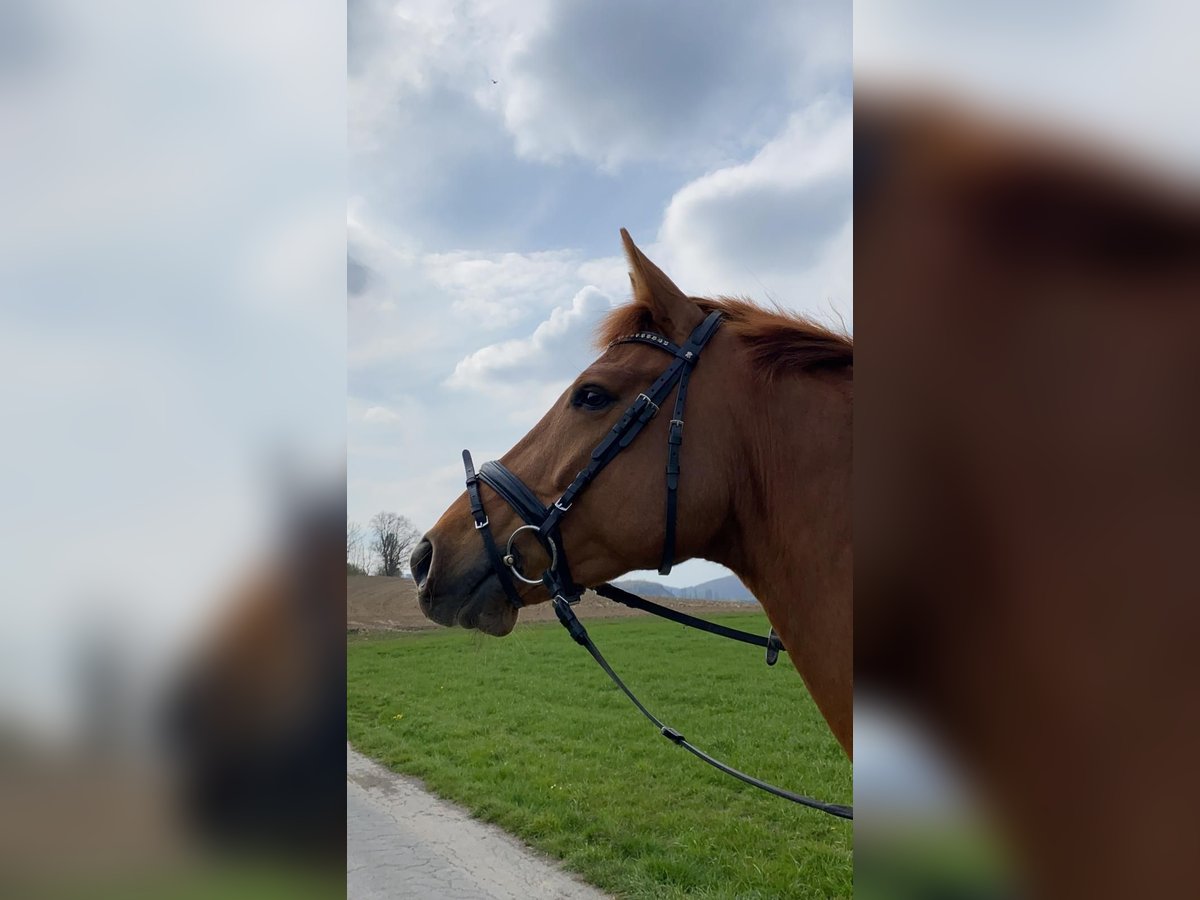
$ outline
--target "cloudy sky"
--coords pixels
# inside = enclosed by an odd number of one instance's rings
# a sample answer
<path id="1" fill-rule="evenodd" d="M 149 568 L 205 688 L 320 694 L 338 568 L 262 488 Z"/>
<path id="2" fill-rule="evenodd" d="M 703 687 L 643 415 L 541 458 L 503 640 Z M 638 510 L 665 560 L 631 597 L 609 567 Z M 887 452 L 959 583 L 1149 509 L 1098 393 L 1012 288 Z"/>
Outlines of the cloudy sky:
<path id="1" fill-rule="evenodd" d="M 6 626 L 0 633 L 0 729 L 14 719 L 46 736 L 69 736 L 81 723 L 81 653 L 104 641 L 142 700 L 154 692 L 246 573 L 279 538 L 298 487 L 327 490 L 341 480 L 344 403 L 343 331 L 345 58 L 343 9 L 337 3 L 310 4 L 301 16 L 292 0 L 265 0 L 253 6 L 206 2 L 89 4 L 66 0 L 7 0 L 0 4 L 0 192 L 0 358 L 8 367 L 0 389 L 6 456 L 0 479 L 0 537 L 6 552 L 0 591 Z"/>
<path id="2" fill-rule="evenodd" d="M 467 446 L 479 460 L 498 457 L 532 426 L 569 381 L 594 358 L 589 335 L 606 310 L 628 299 L 628 282 L 617 231 L 622 225 L 686 292 L 738 294 L 795 307 L 828 322 L 851 324 L 851 5 L 841 2 L 544 2 L 351 0 L 348 10 L 350 197 L 348 213 L 348 502 L 350 519 L 364 522 L 381 509 L 397 511 L 427 529 L 462 489 L 460 451 Z M 726 573 L 715 564 L 697 561 L 677 567 L 667 583 L 684 586 Z"/>
<path id="3" fill-rule="evenodd" d="M 1043 121 L 1055 129 L 1076 128 L 1091 141 L 1099 140 L 1185 177 L 1195 177 L 1200 168 L 1200 116 L 1180 114 L 1195 107 L 1194 86 L 1200 73 L 1194 38 L 1200 26 L 1200 4 L 1163 0 L 1108 0 L 1086 3 L 1033 0 L 977 0 L 973 3 L 921 0 L 900 4 L 886 0 L 854 0 L 854 67 L 860 76 L 893 87 L 906 82 L 954 92 L 978 105 Z"/>

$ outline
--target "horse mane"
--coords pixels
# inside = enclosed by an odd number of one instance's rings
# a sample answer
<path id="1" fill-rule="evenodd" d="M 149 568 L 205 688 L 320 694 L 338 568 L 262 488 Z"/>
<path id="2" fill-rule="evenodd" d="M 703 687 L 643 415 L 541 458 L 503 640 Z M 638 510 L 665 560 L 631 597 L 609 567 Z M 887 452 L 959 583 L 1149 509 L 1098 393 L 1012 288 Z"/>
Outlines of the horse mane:
<path id="1" fill-rule="evenodd" d="M 788 374 L 849 367 L 853 365 L 853 341 L 850 336 L 821 325 L 809 318 L 776 305 L 773 309 L 765 309 L 743 298 L 720 297 L 716 298 L 691 298 L 706 313 L 719 309 L 725 318 L 721 328 L 731 332 L 745 345 L 754 369 L 769 380 Z M 616 308 L 602 320 L 597 330 L 596 343 L 602 349 L 618 339 L 640 331 L 655 329 L 651 310 L 643 304 L 631 303 Z"/>

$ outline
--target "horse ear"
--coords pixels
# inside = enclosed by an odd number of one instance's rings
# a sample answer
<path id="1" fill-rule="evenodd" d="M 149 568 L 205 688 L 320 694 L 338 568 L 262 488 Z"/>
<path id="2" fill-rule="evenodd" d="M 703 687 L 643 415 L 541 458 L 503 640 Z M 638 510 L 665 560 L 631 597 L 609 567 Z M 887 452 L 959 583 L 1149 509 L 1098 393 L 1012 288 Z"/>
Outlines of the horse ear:
<path id="1" fill-rule="evenodd" d="M 654 322 L 664 335 L 678 343 L 683 343 L 697 326 L 703 321 L 704 315 L 697 304 L 684 294 L 635 244 L 626 229 L 622 228 L 620 232 L 630 267 L 630 277 L 635 303 L 644 306 L 649 310 Z"/>

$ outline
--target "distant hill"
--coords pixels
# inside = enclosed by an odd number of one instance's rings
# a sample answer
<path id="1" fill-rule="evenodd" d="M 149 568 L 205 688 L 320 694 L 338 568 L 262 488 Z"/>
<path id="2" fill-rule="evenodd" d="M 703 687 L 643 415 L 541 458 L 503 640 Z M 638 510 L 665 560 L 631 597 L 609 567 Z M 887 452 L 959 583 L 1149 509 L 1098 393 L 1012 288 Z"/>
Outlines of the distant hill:
<path id="1" fill-rule="evenodd" d="M 689 587 L 681 588 L 672 588 L 654 581 L 639 579 L 632 579 L 615 582 L 616 586 L 636 594 L 647 596 L 664 596 L 685 599 L 730 601 L 739 602 L 755 602 L 755 599 L 735 575 L 729 575 Z"/>
<path id="2" fill-rule="evenodd" d="M 755 602 L 755 598 L 735 575 L 730 575 L 701 583 L 690 588 L 676 589 L 675 595 L 682 598 L 706 600 L 729 600 L 741 602 Z"/>
<path id="3" fill-rule="evenodd" d="M 629 579 L 614 582 L 615 586 L 632 593 L 645 596 L 673 597 L 678 596 L 678 590 L 656 582 L 648 580 Z"/>

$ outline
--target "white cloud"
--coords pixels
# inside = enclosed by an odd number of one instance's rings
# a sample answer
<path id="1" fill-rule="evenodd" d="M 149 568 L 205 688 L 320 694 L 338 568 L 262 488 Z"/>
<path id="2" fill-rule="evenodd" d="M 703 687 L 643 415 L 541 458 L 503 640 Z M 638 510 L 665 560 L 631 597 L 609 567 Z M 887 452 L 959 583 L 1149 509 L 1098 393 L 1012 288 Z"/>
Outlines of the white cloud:
<path id="1" fill-rule="evenodd" d="M 394 411 L 384 406 L 371 406 L 363 414 L 363 421 L 372 424 L 388 425 L 401 421 L 401 417 Z"/>
<path id="2" fill-rule="evenodd" d="M 529 38 L 508 44 L 503 76 L 505 88 L 498 103 L 521 156 L 549 161 L 576 156 L 611 169 L 631 160 L 706 162 L 739 154 L 759 141 L 764 129 L 772 130 L 792 106 L 811 94 L 813 85 L 844 74 L 850 46 L 850 12 L 848 4 L 775 0 L 734 4 L 698 4 L 685 0 L 646 3 L 641 0 L 612 0 L 602 3 L 555 3 Z"/>
<path id="3" fill-rule="evenodd" d="M 627 260 L 622 254 L 591 259 L 579 265 L 579 274 L 581 278 L 611 296 L 618 297 L 626 296 L 630 290 L 630 285 Z M 614 247 L 617 239 L 614 235 Z"/>
<path id="4" fill-rule="evenodd" d="M 350 144 L 359 152 L 400 151 L 410 160 L 414 152 L 436 162 L 439 152 L 410 141 L 417 99 L 452 94 L 504 127 L 518 156 L 539 161 L 583 159 L 611 169 L 639 159 L 702 165 L 741 154 L 775 130 L 791 108 L 845 79 L 850 50 L 851 18 L 848 4 L 818 0 L 757 0 L 736 4 L 694 4 L 690 0 L 496 3 L 489 0 L 467 0 L 451 5 L 435 0 L 410 0 L 402 5 L 359 0 L 350 9 Z M 481 128 L 455 131 L 457 144 L 479 145 Z"/>
<path id="5" fill-rule="evenodd" d="M 471 319 L 489 329 L 513 325 L 525 318 L 532 311 L 546 308 L 579 282 L 580 255 L 571 249 L 528 253 L 479 254 L 460 250 L 448 253 L 436 253 L 423 256 L 422 265 L 430 281 L 454 298 L 452 308 L 459 316 Z"/>
<path id="6" fill-rule="evenodd" d="M 429 371 L 431 367 L 445 367 L 447 359 L 460 359 L 466 350 L 497 341 L 497 333 L 507 336 L 565 305 L 569 307 L 574 296 L 588 286 L 617 299 L 628 295 L 628 277 L 620 257 L 589 259 L 576 249 L 497 253 L 462 250 L 424 252 L 414 240 L 393 234 L 370 219 L 368 211 L 353 209 L 348 224 L 348 256 L 358 274 L 349 298 L 347 357 L 351 371 L 382 363 L 406 361 L 411 370 Z"/>
<path id="7" fill-rule="evenodd" d="M 527 337 L 509 340 L 483 347 L 459 361 L 446 383 L 449 387 L 482 391 L 496 396 L 509 397 L 516 390 L 536 388 L 554 396 L 561 392 L 564 382 L 583 369 L 590 358 L 590 340 L 598 322 L 612 307 L 611 298 L 590 285 L 578 292 L 568 305 L 556 308 Z"/>
<path id="8" fill-rule="evenodd" d="M 790 119 L 786 127 L 749 162 L 716 170 L 686 185 L 674 195 L 664 215 L 658 250 L 671 277 L 692 293 L 747 295 L 827 317 L 834 310 L 848 322 L 851 317 L 852 240 L 851 213 L 853 128 L 850 104 L 826 97 Z"/>
<path id="9" fill-rule="evenodd" d="M 361 150 L 378 149 L 405 114 L 405 100 L 447 83 L 468 94 L 491 83 L 486 62 L 499 57 L 524 13 L 531 10 L 532 4 L 509 4 L 509 10 L 493 8 L 493 3 L 468 1 L 452 4 L 439 0 L 408 0 L 403 4 L 377 0 L 353 0 L 348 15 L 348 64 L 349 134 L 352 147 Z"/>

